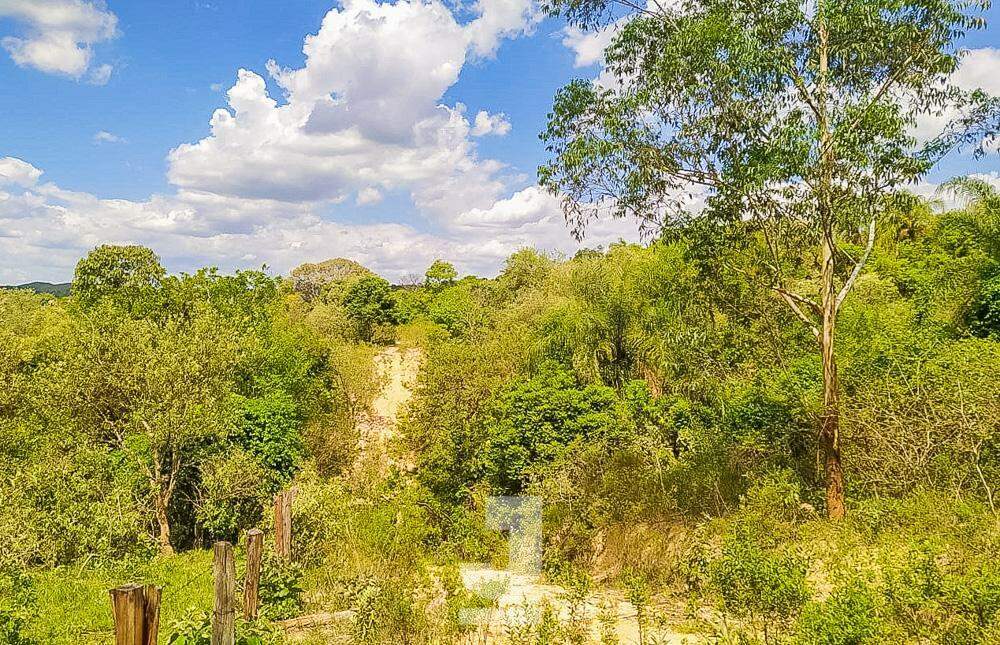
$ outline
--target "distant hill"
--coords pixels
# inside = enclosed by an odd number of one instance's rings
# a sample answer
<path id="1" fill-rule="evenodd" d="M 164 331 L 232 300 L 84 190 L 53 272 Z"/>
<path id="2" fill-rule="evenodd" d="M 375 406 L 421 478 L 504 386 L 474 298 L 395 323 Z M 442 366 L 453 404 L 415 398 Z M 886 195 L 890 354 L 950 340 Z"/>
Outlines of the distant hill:
<path id="1" fill-rule="evenodd" d="M 57 296 L 64 296 L 69 295 L 71 287 L 71 283 L 59 283 L 37 282 L 37 281 L 19 285 L 12 285 L 1 287 L 12 289 L 26 289 L 34 291 L 36 293 L 45 293 Z"/>

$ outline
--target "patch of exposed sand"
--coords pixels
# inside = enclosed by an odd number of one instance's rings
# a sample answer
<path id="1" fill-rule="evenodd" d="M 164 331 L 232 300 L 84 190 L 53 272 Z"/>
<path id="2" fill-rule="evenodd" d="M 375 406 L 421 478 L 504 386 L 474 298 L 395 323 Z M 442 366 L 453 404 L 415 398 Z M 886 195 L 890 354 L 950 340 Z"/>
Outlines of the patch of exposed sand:
<path id="1" fill-rule="evenodd" d="M 362 446 L 366 449 L 379 447 L 383 448 L 395 435 L 396 426 L 400 414 L 412 396 L 412 392 L 423 358 L 422 350 L 414 348 L 404 349 L 392 346 L 384 349 L 374 357 L 376 371 L 383 384 L 382 389 L 374 400 L 369 414 L 359 425 Z"/>

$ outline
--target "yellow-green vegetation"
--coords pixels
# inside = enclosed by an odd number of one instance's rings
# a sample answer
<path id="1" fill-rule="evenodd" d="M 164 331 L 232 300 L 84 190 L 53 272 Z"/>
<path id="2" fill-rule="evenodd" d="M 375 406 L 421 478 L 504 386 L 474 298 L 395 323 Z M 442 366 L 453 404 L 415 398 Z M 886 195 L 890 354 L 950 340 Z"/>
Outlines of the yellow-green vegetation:
<path id="1" fill-rule="evenodd" d="M 171 626 L 192 611 L 208 611 L 212 608 L 211 551 L 196 550 L 168 557 L 156 557 L 150 560 L 128 560 L 115 565 L 93 566 L 85 562 L 57 567 L 37 574 L 34 586 L 34 603 L 38 609 L 38 614 L 25 631 L 26 636 L 43 643 L 66 644 L 105 644 L 113 639 L 113 627 L 108 590 L 138 580 L 162 586 L 161 637 L 165 643 Z"/>
<path id="2" fill-rule="evenodd" d="M 511 642 L 567 641 L 618 634 L 624 625 L 647 640 L 684 633 L 743 642 L 859 643 L 913 640 L 984 643 L 996 638 L 1000 575 L 991 556 L 1000 550 L 995 488 L 1000 472 L 998 443 L 1000 346 L 994 294 L 996 210 L 988 200 L 942 215 L 923 210 L 919 235 L 881 234 L 868 270 L 841 314 L 840 358 L 849 514 L 841 523 L 824 519 L 825 496 L 815 427 L 822 387 L 812 338 L 763 287 L 695 260 L 686 241 L 626 244 L 557 259 L 528 249 L 511 256 L 498 278 L 432 279 L 421 285 L 357 291 L 333 289 L 308 301 L 285 281 L 260 274 L 169 276 L 145 263 L 146 279 L 91 281 L 118 286 L 87 301 L 78 288 L 66 298 L 2 291 L 3 465 L 1 624 L 10 643 L 104 642 L 111 627 L 107 589 L 127 581 L 164 585 L 162 636 L 194 644 L 207 635 L 212 540 L 238 541 L 251 526 L 269 530 L 270 498 L 279 488 L 296 485 L 294 565 L 267 558 L 262 593 L 265 622 L 311 613 L 351 611 L 333 625 L 299 637 L 362 642 L 445 642 L 469 635 L 460 613 L 492 602 L 463 588 L 457 565 L 465 560 L 503 564 L 504 539 L 485 525 L 484 510 L 488 495 L 532 494 L 544 498 L 545 576 L 565 590 L 550 609 L 506 628 Z M 372 402 L 387 384 L 364 326 L 328 323 L 385 311 L 381 327 L 424 358 L 409 401 L 385 451 L 358 451 L 360 435 L 372 422 Z M 241 627 L 243 642 L 274 642 L 282 636 L 265 624 Z M 132 266 L 105 248 L 97 272 Z M 939 279 L 960 272 L 964 291 L 938 289 Z M 608 607 L 627 599 L 636 612 L 624 617 Z M 586 613 L 586 603 L 605 603 L 605 610 Z"/>
<path id="3" fill-rule="evenodd" d="M 921 0 L 811 3 L 690 0 L 681 12 L 652 3 L 620 23 L 606 57 L 614 88 L 576 81 L 559 92 L 544 138 L 553 158 L 539 173 L 580 233 L 602 213 L 641 217 L 652 233 L 646 244 L 619 243 L 562 257 L 527 248 L 509 256 L 497 277 L 462 276 L 449 260 L 437 259 L 420 279 L 397 285 L 348 259 L 303 265 L 285 279 L 261 272 L 169 274 L 147 247 L 100 246 L 79 262 L 69 296 L 0 290 L 0 641 L 21 645 L 49 642 L 107 642 L 110 626 L 107 588 L 127 581 L 164 585 L 162 636 L 175 645 L 208 642 L 209 545 L 269 526 L 274 493 L 294 486 L 292 562 L 265 556 L 260 623 L 239 625 L 237 642 L 508 643 L 675 642 L 681 637 L 732 644 L 1000 643 L 1000 225 L 1000 194 L 981 176 L 946 183 L 962 207 L 936 207 L 900 189 L 924 177 L 940 157 L 967 143 L 978 150 L 1000 123 L 999 100 L 945 85 L 958 63 L 957 38 L 980 25 L 976 3 Z M 542 499 L 542 581 L 488 581 L 480 594 L 465 588 L 463 562 L 503 563 L 506 540 L 484 517 L 492 497 L 528 495 Z M 527 599 L 520 618 L 504 615 L 488 638 L 463 619 L 517 587 Z M 564 0 L 545 7 L 588 29 L 617 14 L 605 0 Z M 942 134 L 919 148 L 909 133 L 924 113 L 959 114 Z M 321 612 L 336 620 L 307 634 L 285 635 L 278 621 Z M 703 209 L 679 194 L 699 186 Z"/>

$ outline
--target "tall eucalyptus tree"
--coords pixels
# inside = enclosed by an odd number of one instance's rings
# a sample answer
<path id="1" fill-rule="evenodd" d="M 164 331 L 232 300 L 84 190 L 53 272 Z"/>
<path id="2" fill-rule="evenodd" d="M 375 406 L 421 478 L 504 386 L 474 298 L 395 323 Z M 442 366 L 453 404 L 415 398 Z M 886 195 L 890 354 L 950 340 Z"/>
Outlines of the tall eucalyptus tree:
<path id="1" fill-rule="evenodd" d="M 653 227 L 672 227 L 703 241 L 702 233 L 759 251 L 749 274 L 765 283 L 807 327 L 816 340 L 823 367 L 823 409 L 818 430 L 825 463 L 827 514 L 836 520 L 846 513 L 840 446 L 839 390 L 835 350 L 837 314 L 864 268 L 875 244 L 877 216 L 902 187 L 919 179 L 954 148 L 970 147 L 982 155 L 1000 119 L 997 100 L 981 91 L 964 91 L 949 81 L 961 61 L 960 41 L 966 32 L 985 26 L 979 14 L 987 2 L 948 0 L 551 0 L 547 10 L 584 29 L 598 29 L 613 23 L 617 33 L 606 51 L 604 83 L 575 80 L 559 91 L 543 138 L 552 157 L 539 171 L 541 185 L 562 196 L 565 215 L 579 235 L 595 216 L 637 217 Z M 687 208 L 692 194 L 701 193 L 707 206 L 696 216 Z"/>

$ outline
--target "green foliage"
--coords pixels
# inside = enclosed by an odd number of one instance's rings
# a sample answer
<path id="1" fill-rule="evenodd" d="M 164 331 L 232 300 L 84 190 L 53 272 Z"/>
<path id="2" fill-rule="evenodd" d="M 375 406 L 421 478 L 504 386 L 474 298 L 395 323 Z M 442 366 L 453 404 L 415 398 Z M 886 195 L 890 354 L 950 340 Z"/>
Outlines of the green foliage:
<path id="1" fill-rule="evenodd" d="M 35 645 L 36 641 L 25 633 L 28 621 L 36 616 L 37 612 L 34 605 L 37 599 L 32 581 L 18 569 L 14 568 L 0 560 L 0 643 L 11 645 Z"/>
<path id="2" fill-rule="evenodd" d="M 301 431 L 302 417 L 294 397 L 282 390 L 276 389 L 257 397 L 239 399 L 237 405 L 240 412 L 235 431 L 230 438 L 234 442 L 252 453 L 279 487 L 290 479 L 303 455 L 302 435 Z"/>
<path id="3" fill-rule="evenodd" d="M 342 303 L 349 318 L 355 325 L 357 337 L 365 341 L 372 341 L 379 326 L 392 324 L 396 321 L 395 312 L 395 304 L 392 297 L 389 282 L 377 276 L 371 275 L 362 277 L 350 285 L 343 297 Z"/>
<path id="4" fill-rule="evenodd" d="M 425 284 L 430 287 L 439 287 L 443 285 L 450 284 L 454 281 L 458 274 L 454 267 L 451 263 L 438 259 L 437 258 L 425 272 Z"/>
<path id="5" fill-rule="evenodd" d="M 482 304 L 477 280 L 473 278 L 466 278 L 456 284 L 441 289 L 435 292 L 427 304 L 427 314 L 428 318 L 445 329 L 454 336 L 469 334 L 475 331 L 479 324 L 482 316 L 481 308 Z"/>
<path id="6" fill-rule="evenodd" d="M 354 261 L 344 258 L 336 258 L 317 263 L 305 263 L 292 270 L 290 276 L 293 289 L 307 301 L 320 300 L 336 300 L 344 288 L 360 278 L 374 275 L 371 271 Z"/>
<path id="7" fill-rule="evenodd" d="M 970 330 L 973 334 L 982 337 L 1000 338 L 1000 276 L 995 276 L 983 283 L 972 305 L 969 324 Z"/>
<path id="8" fill-rule="evenodd" d="M 805 578 L 805 564 L 801 559 L 791 555 L 769 552 L 758 546 L 746 535 L 736 535 L 725 543 L 720 557 L 709 564 L 709 580 L 721 599 L 723 608 L 736 616 L 749 620 L 752 625 L 762 627 L 766 641 L 775 630 L 781 630 L 798 614 L 810 596 Z"/>
<path id="9" fill-rule="evenodd" d="M 504 267 L 498 282 L 500 288 L 513 296 L 538 287 L 545 281 L 553 267 L 554 263 L 552 259 L 532 248 L 524 248 L 511 255 L 505 262 Z"/>
<path id="10" fill-rule="evenodd" d="M 268 619 L 277 620 L 294 617 L 300 613 L 303 605 L 302 594 L 302 571 L 298 565 L 283 560 L 268 550 L 262 562 L 260 586 L 261 614 Z"/>
<path id="11" fill-rule="evenodd" d="M 263 509 L 268 507 L 276 488 L 274 481 L 276 473 L 267 469 L 254 455 L 243 449 L 235 448 L 226 452 L 209 457 L 200 465 L 201 495 L 196 515 L 199 523 L 214 535 L 231 537 L 237 536 L 241 530 L 260 522 Z"/>
<path id="12" fill-rule="evenodd" d="M 881 642 L 884 628 L 880 615 L 879 600 L 862 580 L 853 580 L 835 589 L 828 599 L 821 602 L 812 601 L 805 606 L 795 628 L 797 641 L 805 645 L 861 645 Z"/>
<path id="13" fill-rule="evenodd" d="M 515 384 L 493 402 L 485 431 L 487 442 L 482 451 L 482 466 L 490 481 L 503 491 L 517 492 L 522 489 L 531 468 L 551 464 L 574 442 L 613 436 L 619 431 L 621 421 L 616 406 L 618 399 L 611 388 L 596 385 L 579 387 L 571 374 L 552 364 L 546 364 L 535 377 Z"/>
<path id="14" fill-rule="evenodd" d="M 191 610 L 184 616 L 172 621 L 168 627 L 169 634 L 167 638 L 168 645 L 210 645 L 212 638 L 212 625 L 210 613 Z M 265 621 L 249 622 L 237 619 L 235 645 L 277 645 L 282 642 L 281 633 L 278 629 L 269 625 Z"/>
<path id="15" fill-rule="evenodd" d="M 104 245 L 96 248 L 78 263 L 74 275 L 72 291 L 85 305 L 93 305 L 105 298 L 111 298 L 128 312 L 140 314 L 150 310 L 156 305 L 151 301 L 166 272 L 161 265 L 159 259 L 151 249 L 139 246 L 120 246 Z"/>

